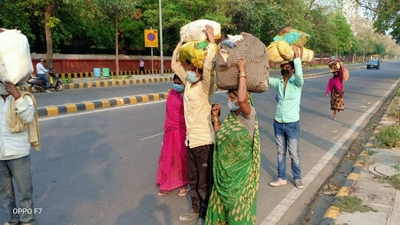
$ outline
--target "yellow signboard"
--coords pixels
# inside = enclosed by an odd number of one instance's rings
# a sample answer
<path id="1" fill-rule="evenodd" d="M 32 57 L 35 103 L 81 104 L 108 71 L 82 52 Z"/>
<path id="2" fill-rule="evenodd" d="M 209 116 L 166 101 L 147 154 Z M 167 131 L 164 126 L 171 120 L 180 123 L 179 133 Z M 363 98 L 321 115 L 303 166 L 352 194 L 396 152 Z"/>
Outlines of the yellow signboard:
<path id="1" fill-rule="evenodd" d="M 157 30 L 149 29 L 145 29 L 144 36 L 145 43 L 145 47 L 158 47 L 158 32 Z"/>

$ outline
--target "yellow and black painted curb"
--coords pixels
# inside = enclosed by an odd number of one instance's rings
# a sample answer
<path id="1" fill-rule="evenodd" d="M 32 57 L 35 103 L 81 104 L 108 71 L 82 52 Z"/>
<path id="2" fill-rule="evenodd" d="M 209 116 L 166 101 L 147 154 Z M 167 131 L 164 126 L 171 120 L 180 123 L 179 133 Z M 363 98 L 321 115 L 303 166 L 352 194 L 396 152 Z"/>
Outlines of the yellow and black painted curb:
<path id="1" fill-rule="evenodd" d="M 347 177 L 341 188 L 340 188 L 335 196 L 334 202 L 337 201 L 337 198 L 340 197 L 348 196 L 350 192 L 350 188 L 355 184 L 361 172 L 363 166 L 362 161 L 367 153 L 364 150 L 358 157 L 355 163 L 352 168 L 351 172 Z M 320 225 L 329 225 L 334 224 L 339 215 L 340 209 L 336 206 L 332 204 L 331 204 L 329 208 L 328 208 L 319 224 Z"/>
<path id="2" fill-rule="evenodd" d="M 155 101 L 165 100 L 168 96 L 168 92 L 162 92 L 160 93 L 154 93 L 150 94 L 120 97 L 98 100 L 90 101 L 86 101 L 79 103 L 69 103 L 61 105 L 53 106 L 46 106 L 38 109 L 38 116 L 41 117 L 56 116 L 62 114 L 66 114 L 93 110 L 120 106 L 129 105 L 148 102 Z"/>
<path id="3" fill-rule="evenodd" d="M 362 151 L 357 158 L 357 159 L 352 168 L 351 173 L 347 177 L 341 188 L 338 191 L 333 202 L 337 201 L 337 198 L 340 197 L 348 196 L 350 192 L 350 188 L 355 184 L 361 172 L 362 168 L 364 164 L 365 158 L 368 154 L 367 150 L 375 146 L 375 142 L 377 133 L 379 133 L 383 126 L 382 119 L 381 120 L 376 127 L 374 131 L 372 136 L 369 138 L 367 142 L 363 147 Z M 319 224 L 320 225 L 329 225 L 334 224 L 340 213 L 340 209 L 335 205 L 331 204 L 329 208 L 328 208 Z M 387 117 L 387 113 L 385 113 L 382 118 Z"/>
<path id="4" fill-rule="evenodd" d="M 76 73 L 59 73 L 60 77 L 63 78 L 94 78 L 94 72 L 80 72 Z M 121 71 L 120 70 L 119 75 L 141 75 L 140 71 L 138 70 L 136 71 Z M 144 75 L 150 75 L 152 74 L 152 70 L 145 70 Z M 174 72 L 170 69 L 164 69 L 164 73 L 172 73 Z M 156 74 L 160 74 L 161 72 L 161 70 L 153 70 L 153 73 Z M 110 76 L 115 76 L 116 74 L 116 72 L 114 71 L 110 71 Z"/>
<path id="5" fill-rule="evenodd" d="M 93 88 L 102 87 L 123 86 L 133 85 L 144 84 L 149 84 L 173 81 L 173 77 L 159 77 L 157 78 L 148 78 L 136 79 L 116 80 L 105 80 L 88 82 L 74 83 L 70 83 L 64 84 L 65 89 L 72 89 Z"/>

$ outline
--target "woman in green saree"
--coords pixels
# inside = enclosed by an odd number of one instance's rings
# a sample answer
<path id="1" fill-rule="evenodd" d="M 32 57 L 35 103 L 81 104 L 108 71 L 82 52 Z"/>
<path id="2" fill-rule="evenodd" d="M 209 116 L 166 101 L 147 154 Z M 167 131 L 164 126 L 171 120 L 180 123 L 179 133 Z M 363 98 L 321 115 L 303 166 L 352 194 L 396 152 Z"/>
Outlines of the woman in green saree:
<path id="1" fill-rule="evenodd" d="M 214 183 L 206 217 L 205 224 L 212 225 L 250 225 L 255 224 L 256 218 L 256 203 L 259 179 L 260 157 L 260 143 L 258 126 L 258 122 L 251 96 L 247 91 L 245 68 L 246 61 L 243 57 L 238 63 L 239 71 L 239 85 L 238 90 L 232 90 L 228 91 L 229 98 L 228 103 L 231 112 L 220 126 L 215 126 L 217 131 L 216 135 L 213 159 L 213 167 Z M 219 123 L 219 116 L 218 118 L 219 107 L 215 106 L 212 111 L 214 123 Z"/>

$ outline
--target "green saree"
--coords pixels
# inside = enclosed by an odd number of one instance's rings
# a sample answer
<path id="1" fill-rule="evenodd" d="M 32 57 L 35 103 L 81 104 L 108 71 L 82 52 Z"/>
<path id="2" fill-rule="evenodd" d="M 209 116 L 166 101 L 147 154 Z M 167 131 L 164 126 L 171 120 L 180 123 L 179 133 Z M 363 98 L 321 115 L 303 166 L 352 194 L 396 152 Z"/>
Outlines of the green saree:
<path id="1" fill-rule="evenodd" d="M 254 137 L 250 135 L 248 131 L 243 125 L 235 113 L 231 112 L 227 117 L 218 131 L 216 135 L 215 146 L 213 158 L 213 167 L 214 183 L 208 207 L 205 224 L 210 225 L 250 225 L 255 224 L 256 218 L 256 202 L 259 180 L 260 158 L 260 142 L 257 116 L 255 119 Z M 248 99 L 252 103 L 251 98 Z"/>

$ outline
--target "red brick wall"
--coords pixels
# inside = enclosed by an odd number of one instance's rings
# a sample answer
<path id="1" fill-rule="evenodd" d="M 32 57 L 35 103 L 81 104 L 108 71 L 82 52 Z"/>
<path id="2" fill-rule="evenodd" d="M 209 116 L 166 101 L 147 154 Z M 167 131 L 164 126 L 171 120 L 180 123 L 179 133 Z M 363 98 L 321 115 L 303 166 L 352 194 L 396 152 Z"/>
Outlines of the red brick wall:
<path id="1" fill-rule="evenodd" d="M 89 72 L 93 72 L 93 68 L 110 68 L 110 71 L 115 71 L 116 69 L 115 59 L 109 56 L 101 57 L 103 56 L 94 56 L 91 59 L 90 56 L 81 57 L 77 56 L 59 55 L 53 58 L 53 66 L 54 70 L 58 73 L 68 73 Z M 119 71 L 132 71 L 139 70 L 139 63 L 140 57 L 125 57 L 126 59 L 119 59 Z M 145 64 L 145 70 L 152 70 L 152 61 L 150 57 L 143 57 Z M 32 55 L 32 62 L 34 66 L 34 73 L 36 73 L 36 65 L 40 57 L 45 58 L 45 55 Z M 171 69 L 171 57 L 165 57 L 164 60 L 164 69 Z M 153 61 L 154 65 L 153 66 L 154 70 L 160 70 L 160 59 L 154 59 Z M 44 67 L 47 67 L 46 62 Z"/>
<path id="2" fill-rule="evenodd" d="M 116 68 L 114 56 L 83 55 L 61 55 L 55 54 L 53 61 L 53 66 L 54 70 L 58 73 L 70 73 L 89 72 L 93 72 L 93 68 L 110 68 L 110 72 L 115 71 Z M 120 71 L 135 71 L 139 70 L 139 64 L 140 56 L 120 56 L 119 63 L 119 67 Z M 42 54 L 32 54 L 32 61 L 35 69 L 34 73 L 36 73 L 36 65 L 39 58 L 46 58 L 46 56 Z M 151 57 L 142 57 L 145 63 L 145 70 L 152 70 Z M 164 57 L 164 69 L 171 69 L 171 57 Z M 153 60 L 154 66 L 153 65 L 154 70 L 160 70 L 160 61 L 158 57 Z M 270 61 L 270 68 L 279 68 L 279 64 L 276 64 Z M 317 57 L 314 61 L 314 65 L 321 65 L 321 60 Z M 327 65 L 330 59 L 328 58 L 323 58 L 323 64 Z M 312 62 L 309 63 L 312 65 Z"/>

